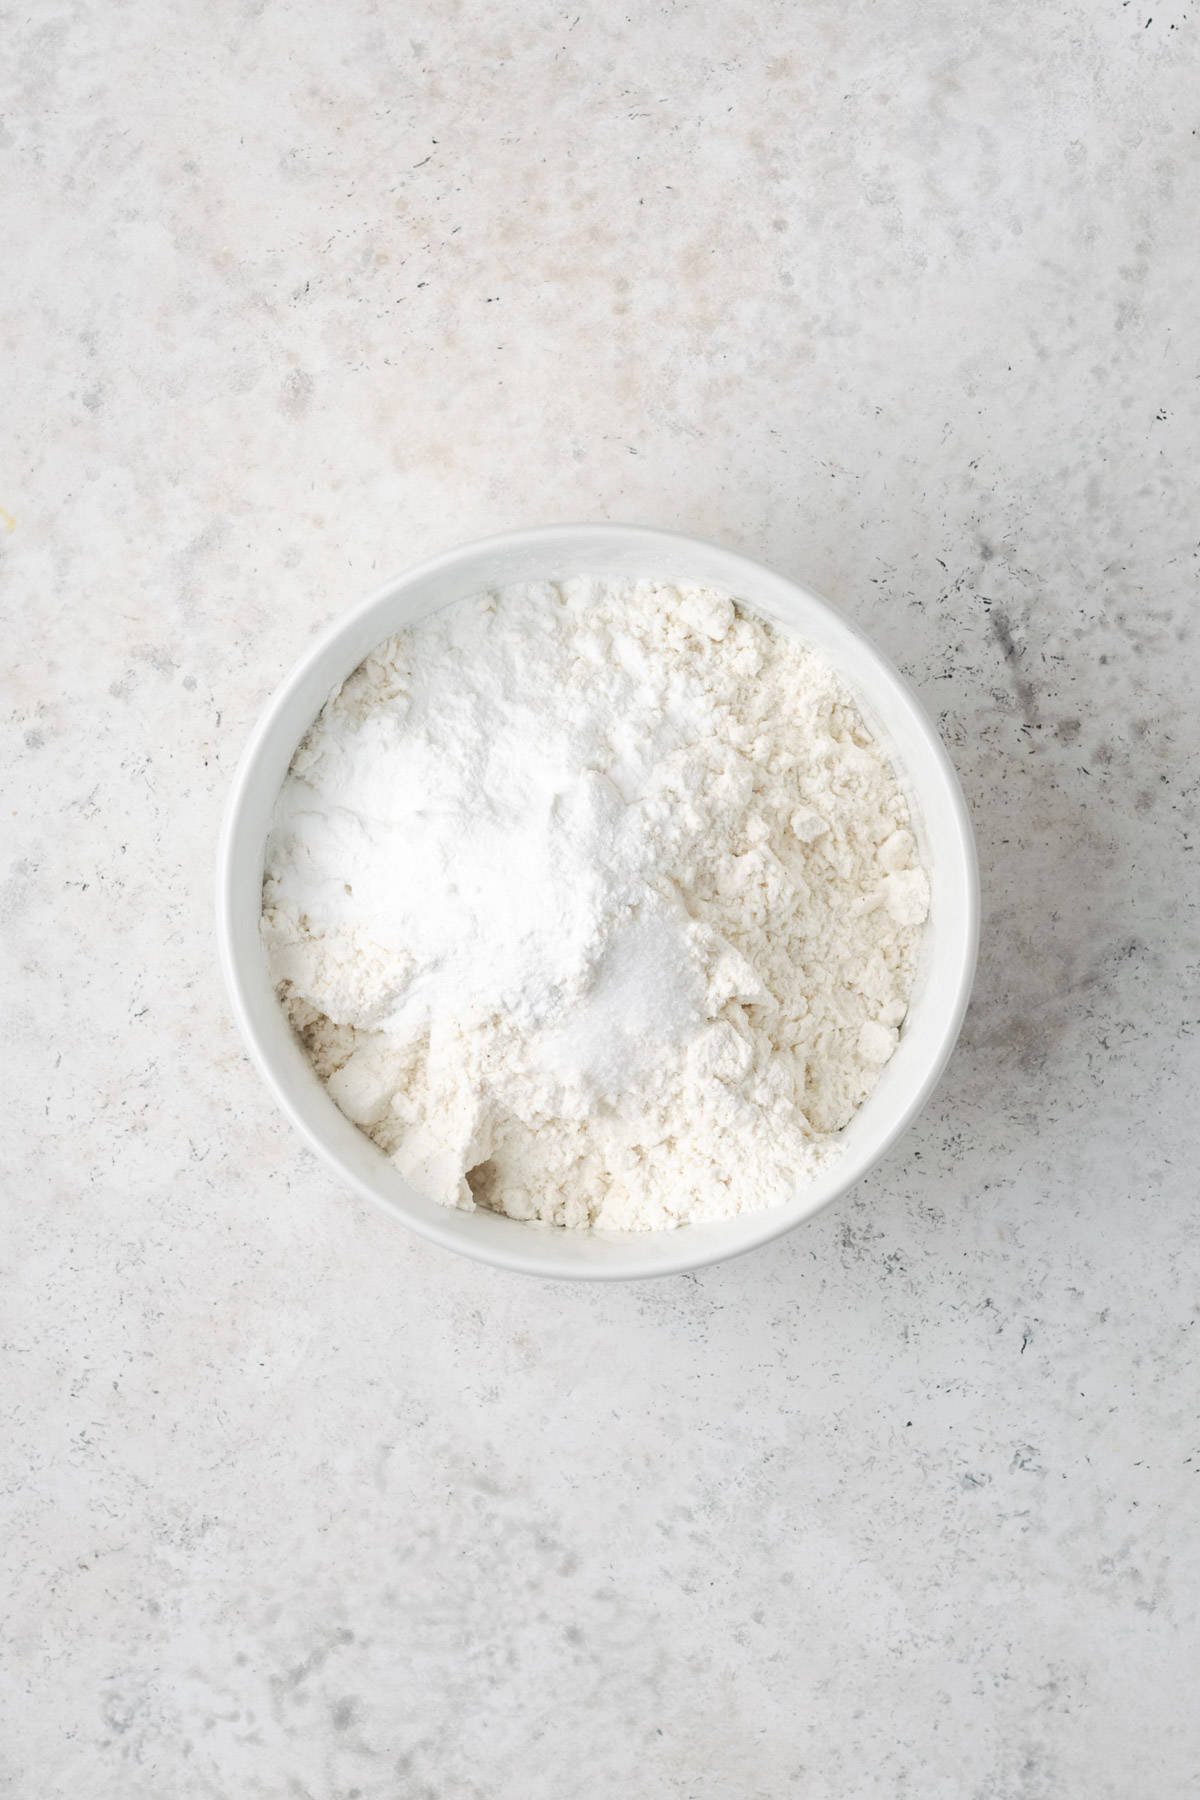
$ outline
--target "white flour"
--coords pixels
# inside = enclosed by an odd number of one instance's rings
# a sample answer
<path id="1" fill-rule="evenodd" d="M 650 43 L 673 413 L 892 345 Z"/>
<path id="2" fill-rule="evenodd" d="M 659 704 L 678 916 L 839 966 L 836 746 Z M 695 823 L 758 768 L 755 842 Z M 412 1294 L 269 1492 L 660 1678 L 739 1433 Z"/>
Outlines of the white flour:
<path id="1" fill-rule="evenodd" d="M 272 970 L 292 1019 L 337 1104 L 390 1155 L 414 1185 L 447 1204 L 572 1226 L 652 1230 L 779 1204 L 836 1152 L 836 1139 L 891 1055 L 906 1008 L 929 893 L 895 779 L 835 676 L 813 656 L 718 594 L 656 583 L 579 581 L 514 588 L 449 608 L 382 644 L 330 699 L 300 747 L 280 795 L 267 852 L 263 928 Z"/>

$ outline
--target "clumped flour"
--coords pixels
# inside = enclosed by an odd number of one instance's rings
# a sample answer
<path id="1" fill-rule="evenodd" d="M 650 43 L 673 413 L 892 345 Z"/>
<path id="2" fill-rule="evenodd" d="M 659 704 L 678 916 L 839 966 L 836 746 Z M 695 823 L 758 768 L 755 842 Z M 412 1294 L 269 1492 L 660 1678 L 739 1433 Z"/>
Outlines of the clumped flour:
<path id="1" fill-rule="evenodd" d="M 654 1230 L 780 1204 L 837 1153 L 836 1139 L 891 1057 L 908 1001 L 929 893 L 896 781 L 838 680 L 815 656 L 716 592 L 653 582 L 576 580 L 506 589 L 446 609 L 383 643 L 330 698 L 297 752 L 277 804 L 265 865 L 263 930 L 272 972 L 290 1017 L 337 1105 L 387 1153 L 414 1185 L 444 1203 L 573 1227 Z"/>

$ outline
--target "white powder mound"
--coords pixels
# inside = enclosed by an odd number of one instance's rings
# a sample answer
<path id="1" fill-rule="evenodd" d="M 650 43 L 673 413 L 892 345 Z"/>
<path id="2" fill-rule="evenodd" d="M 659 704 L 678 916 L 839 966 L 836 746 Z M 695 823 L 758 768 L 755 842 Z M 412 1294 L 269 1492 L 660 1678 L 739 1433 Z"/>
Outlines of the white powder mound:
<path id="1" fill-rule="evenodd" d="M 299 748 L 279 798 L 265 862 L 263 929 L 272 972 L 293 1022 L 338 1106 L 382 1147 L 414 1185 L 446 1204 L 572 1227 L 654 1230 L 780 1204 L 837 1153 L 836 1137 L 880 1076 L 904 1020 L 929 893 L 896 781 L 838 680 L 815 656 L 717 593 L 650 582 L 578 580 L 505 589 L 446 609 L 383 643 L 331 698 Z"/>

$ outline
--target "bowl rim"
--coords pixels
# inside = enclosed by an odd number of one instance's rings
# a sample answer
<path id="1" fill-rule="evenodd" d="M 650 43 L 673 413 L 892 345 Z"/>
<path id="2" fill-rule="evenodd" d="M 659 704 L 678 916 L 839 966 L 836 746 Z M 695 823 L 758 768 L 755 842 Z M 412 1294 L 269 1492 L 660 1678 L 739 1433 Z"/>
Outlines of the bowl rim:
<path id="1" fill-rule="evenodd" d="M 634 523 L 579 521 L 513 529 L 457 545 L 400 570 L 335 617 L 291 667 L 261 709 L 237 763 L 222 816 L 216 858 L 216 930 L 218 957 L 233 1016 L 246 1050 L 278 1106 L 313 1152 L 346 1186 L 431 1242 L 495 1267 L 556 1280 L 629 1280 L 682 1274 L 744 1255 L 786 1234 L 833 1204 L 875 1168 L 925 1107 L 955 1047 L 970 1000 L 978 952 L 980 901 L 978 860 L 971 821 L 956 772 L 940 736 L 909 682 L 858 625 L 815 589 L 745 554 L 694 534 Z M 235 860 L 243 813 L 259 779 L 259 760 L 281 714 L 331 650 L 371 611 L 466 560 L 569 543 L 580 535 L 628 547 L 634 539 L 668 567 L 671 550 L 704 550 L 799 593 L 809 605 L 830 615 L 836 628 L 856 641 L 905 706 L 941 776 L 961 859 L 961 952 L 954 975 L 954 993 L 937 1050 L 900 1113 L 845 1179 L 805 1211 L 780 1206 L 738 1216 L 759 1226 L 746 1240 L 727 1246 L 708 1240 L 687 1245 L 692 1226 L 681 1225 L 669 1233 L 623 1234 L 622 1243 L 643 1235 L 660 1246 L 665 1236 L 679 1249 L 673 1257 L 658 1249 L 651 1267 L 636 1263 L 560 1266 L 537 1252 L 537 1233 L 526 1234 L 504 1249 L 456 1235 L 450 1222 L 460 1215 L 446 1207 L 446 1220 L 406 1211 L 347 1166 L 313 1126 L 282 1081 L 255 1022 L 250 996 L 250 974 L 236 948 Z"/>

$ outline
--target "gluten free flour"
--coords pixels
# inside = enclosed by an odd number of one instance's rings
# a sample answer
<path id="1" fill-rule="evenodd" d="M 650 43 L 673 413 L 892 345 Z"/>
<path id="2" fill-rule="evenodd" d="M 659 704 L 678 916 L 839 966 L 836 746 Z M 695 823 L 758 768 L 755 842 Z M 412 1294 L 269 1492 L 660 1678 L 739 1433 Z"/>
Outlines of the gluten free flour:
<path id="1" fill-rule="evenodd" d="M 330 1095 L 418 1188 L 448 1205 L 571 1226 L 654 1230 L 780 1204 L 837 1153 L 837 1135 L 875 1084 L 904 1020 L 929 893 L 895 778 L 835 675 L 808 651 L 716 592 L 655 582 L 579 580 L 506 588 L 448 608 L 384 642 L 331 697 L 297 751 L 278 801 L 266 855 L 262 933 L 282 1001 Z"/>

